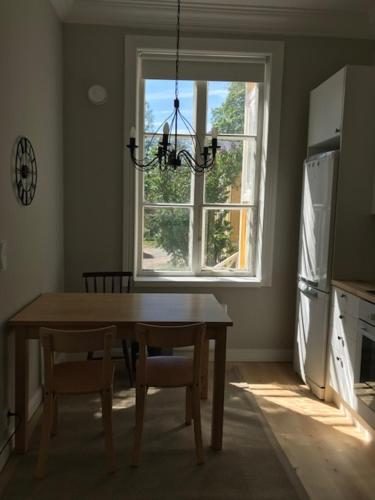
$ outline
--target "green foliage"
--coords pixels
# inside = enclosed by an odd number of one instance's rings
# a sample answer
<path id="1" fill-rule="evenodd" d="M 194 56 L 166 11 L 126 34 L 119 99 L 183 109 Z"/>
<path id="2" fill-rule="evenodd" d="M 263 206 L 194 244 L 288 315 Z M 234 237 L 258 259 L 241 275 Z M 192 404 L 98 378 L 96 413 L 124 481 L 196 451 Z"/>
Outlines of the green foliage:
<path id="1" fill-rule="evenodd" d="M 229 85 L 229 91 L 226 100 L 218 107 L 212 110 L 212 119 L 213 127 L 216 127 L 221 134 L 239 134 L 243 133 L 244 129 L 245 84 L 246 83 L 241 82 L 234 82 Z"/>
<path id="2" fill-rule="evenodd" d="M 145 210 L 145 239 L 153 241 L 171 256 L 172 263 L 175 267 L 184 268 L 188 267 L 189 253 L 189 228 L 190 224 L 189 209 L 179 208 L 159 208 Z M 228 200 L 231 186 L 235 185 L 236 180 L 241 172 L 242 164 L 242 142 L 225 141 L 220 143 L 222 148 L 217 157 L 216 165 L 209 173 L 205 174 L 205 202 L 210 203 L 224 203 Z M 144 177 L 144 190 L 146 200 L 150 202 L 179 203 L 185 203 L 190 201 L 191 193 L 191 174 L 189 169 L 183 168 L 174 172 L 160 172 L 157 168 L 147 172 Z M 232 228 L 227 216 L 229 210 L 208 210 L 207 217 L 207 244 L 206 265 L 211 266 L 215 265 L 236 251 L 231 239 L 232 233 Z M 219 134 L 228 133 L 232 134 L 243 133 L 244 119 L 245 83 L 230 83 L 226 100 L 219 106 L 212 110 L 211 119 L 213 126 L 217 127 Z M 146 103 L 146 130 L 152 130 L 153 118 L 151 111 Z M 157 146 L 146 143 L 146 154 L 154 154 Z"/>
<path id="3" fill-rule="evenodd" d="M 226 203 L 230 194 L 230 187 L 234 185 L 242 167 L 242 148 L 240 143 L 224 143 L 222 152 L 218 155 L 216 164 L 213 170 L 206 174 L 205 185 L 205 201 L 209 203 Z M 209 266 L 214 266 L 236 251 L 231 241 L 232 231 L 231 223 L 227 220 L 228 211 L 222 210 L 209 210 L 208 214 L 207 235 L 206 264 Z"/>

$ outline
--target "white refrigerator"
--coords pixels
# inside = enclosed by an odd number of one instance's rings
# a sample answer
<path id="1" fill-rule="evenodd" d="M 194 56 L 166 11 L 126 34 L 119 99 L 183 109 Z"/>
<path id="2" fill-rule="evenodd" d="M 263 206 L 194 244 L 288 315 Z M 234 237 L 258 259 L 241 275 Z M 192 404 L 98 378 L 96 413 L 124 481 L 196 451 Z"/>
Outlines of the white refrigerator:
<path id="1" fill-rule="evenodd" d="M 318 397 L 324 398 L 330 297 L 330 287 L 332 260 L 336 189 L 339 151 L 330 151 L 308 158 L 304 163 L 299 252 L 296 327 L 294 358 L 294 367 L 304 381 Z"/>

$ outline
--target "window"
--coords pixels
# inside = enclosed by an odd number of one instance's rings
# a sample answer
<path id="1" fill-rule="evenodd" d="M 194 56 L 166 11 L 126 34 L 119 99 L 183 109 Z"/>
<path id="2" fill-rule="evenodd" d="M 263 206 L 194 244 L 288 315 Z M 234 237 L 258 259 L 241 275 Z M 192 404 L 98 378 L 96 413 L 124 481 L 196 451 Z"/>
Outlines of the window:
<path id="1" fill-rule="evenodd" d="M 218 128 L 221 148 L 215 167 L 204 175 L 194 175 L 186 166 L 175 172 L 161 172 L 157 169 L 139 174 L 138 243 L 139 247 L 137 268 L 139 274 L 192 273 L 199 275 L 223 275 L 238 274 L 255 275 L 257 194 L 258 170 L 257 152 L 261 143 L 259 101 L 262 91 L 262 84 L 254 82 L 180 81 L 180 109 L 196 130 L 201 145 L 214 126 Z M 161 136 L 155 133 L 170 113 L 175 80 L 146 79 L 144 83 L 143 114 L 143 151 L 145 156 L 154 154 Z M 179 124 L 179 144 L 194 154 L 192 141 L 184 124 L 180 119 Z"/>
<path id="2" fill-rule="evenodd" d="M 180 69 L 179 95 L 181 112 L 194 127 L 198 141 L 202 146 L 214 125 L 219 130 L 218 140 L 221 147 L 215 167 L 203 175 L 196 175 L 184 166 L 175 172 L 161 172 L 156 168 L 147 172 L 135 171 L 126 158 L 125 183 L 129 185 L 128 199 L 134 198 L 134 254 L 129 250 L 128 257 L 134 261 L 136 279 L 201 280 L 224 280 L 239 279 L 266 284 L 269 275 L 272 250 L 267 244 L 272 243 L 271 229 L 274 207 L 274 198 L 266 205 L 264 201 L 274 188 L 270 169 L 268 141 L 277 126 L 269 126 L 271 114 L 270 101 L 270 57 L 265 53 L 203 53 L 198 50 L 186 50 Z M 125 104 L 136 119 L 140 158 L 153 154 L 161 136 L 160 126 L 172 111 L 174 91 L 174 50 L 165 48 L 161 50 L 140 48 L 139 40 L 158 40 L 158 37 L 136 37 L 129 42 L 127 37 L 127 60 L 132 59 L 138 68 L 136 81 L 127 76 L 128 88 L 134 83 L 135 104 L 126 93 Z M 197 155 L 185 125 L 179 120 L 178 140 L 181 146 Z M 130 179 L 134 174 L 136 190 L 132 192 Z M 130 231 L 131 220 L 125 220 L 125 231 Z M 280 66 L 276 49 L 274 60 Z M 269 42 L 273 51 L 278 43 Z"/>

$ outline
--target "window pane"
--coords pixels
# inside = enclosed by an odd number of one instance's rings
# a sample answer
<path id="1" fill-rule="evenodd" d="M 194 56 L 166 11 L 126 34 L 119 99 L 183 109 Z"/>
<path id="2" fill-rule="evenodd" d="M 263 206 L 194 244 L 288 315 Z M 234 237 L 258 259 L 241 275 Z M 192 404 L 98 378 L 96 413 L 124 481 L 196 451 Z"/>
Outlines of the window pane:
<path id="1" fill-rule="evenodd" d="M 173 114 L 175 93 L 175 80 L 145 80 L 145 91 L 144 128 L 145 132 L 162 132 L 162 125 L 167 120 L 171 125 L 171 119 L 170 115 Z M 193 107 L 195 87 L 194 81 L 179 81 L 179 89 L 180 111 L 189 122 L 190 124 L 194 125 Z M 178 120 L 178 133 L 187 133 L 188 131 L 182 120 Z"/>
<path id="2" fill-rule="evenodd" d="M 219 134 L 237 134 L 256 135 L 257 131 L 259 84 L 252 82 L 208 82 L 207 121 L 206 130 L 208 134 L 215 126 L 218 130 Z"/>
<path id="3" fill-rule="evenodd" d="M 234 141 L 220 141 L 221 149 L 218 154 L 215 166 L 205 175 L 205 203 L 240 203 L 253 204 L 255 195 L 256 151 L 256 138 Z"/>
<path id="4" fill-rule="evenodd" d="M 192 177 L 191 170 L 186 167 L 182 167 L 175 170 L 160 171 L 158 167 L 144 173 L 144 201 L 154 203 L 190 203 L 192 198 Z M 150 136 L 145 136 L 144 141 L 144 145 L 146 157 L 149 161 L 157 151 L 157 144 L 160 136 L 155 136 L 152 144 Z M 193 155 L 193 149 L 192 140 L 184 137 L 178 137 L 178 149 L 186 149 Z"/>
<path id="5" fill-rule="evenodd" d="M 167 270 L 176 271 L 182 271 L 191 270 L 191 210 L 187 208 L 144 208 L 144 226 L 142 256 L 142 270 L 156 270 L 163 271 Z"/>
<path id="6" fill-rule="evenodd" d="M 207 133 L 214 127 L 217 128 L 220 134 L 243 134 L 244 132 L 245 87 L 245 83 L 241 82 L 208 82 L 208 95 L 207 102 L 208 106 L 207 121 Z"/>
<path id="7" fill-rule="evenodd" d="M 227 271 L 234 270 L 249 271 L 252 260 L 252 254 L 253 249 L 251 247 L 253 223 L 253 213 L 252 209 L 247 208 L 245 209 L 204 209 L 203 220 L 204 224 L 203 261 L 203 268 L 219 271 Z"/>

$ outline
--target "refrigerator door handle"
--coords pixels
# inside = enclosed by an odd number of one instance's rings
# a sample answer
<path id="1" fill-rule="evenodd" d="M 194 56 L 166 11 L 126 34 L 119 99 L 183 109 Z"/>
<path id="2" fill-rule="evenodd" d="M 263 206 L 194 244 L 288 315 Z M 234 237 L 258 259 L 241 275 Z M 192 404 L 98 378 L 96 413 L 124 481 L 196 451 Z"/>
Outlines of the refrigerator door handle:
<path id="1" fill-rule="evenodd" d="M 302 281 L 308 285 L 314 287 L 318 287 L 319 283 L 320 282 L 316 281 L 309 280 L 301 276 L 300 277 L 301 281 Z"/>
<path id="2" fill-rule="evenodd" d="M 315 299 L 318 298 L 318 292 L 314 290 L 309 289 L 305 288 L 307 289 L 300 288 L 300 291 L 306 296 L 311 299 Z"/>

